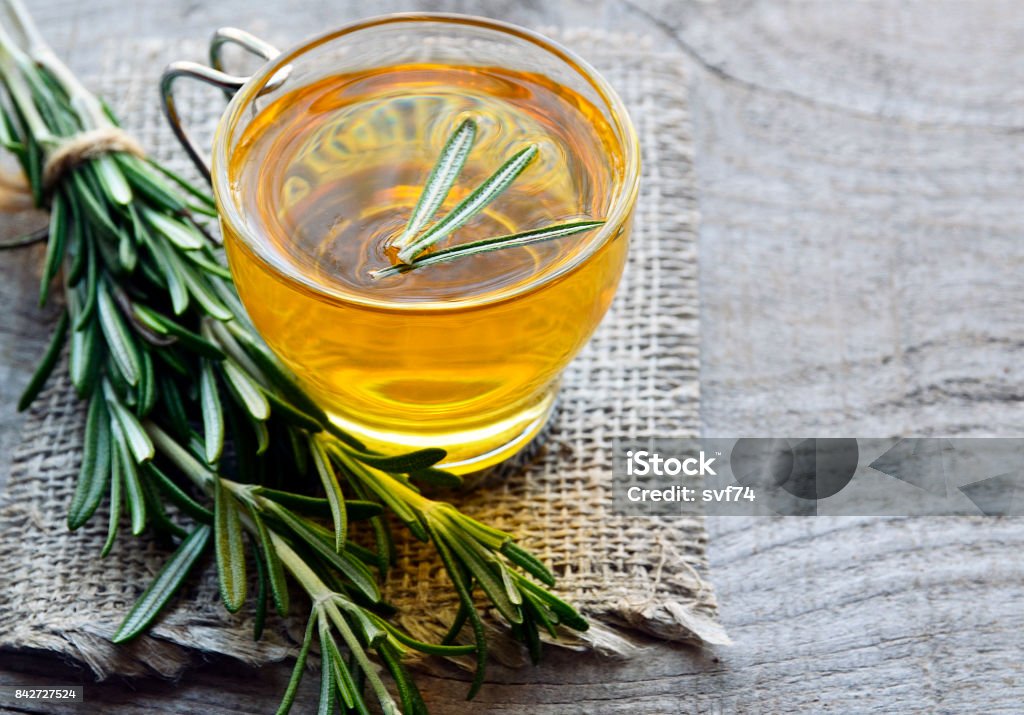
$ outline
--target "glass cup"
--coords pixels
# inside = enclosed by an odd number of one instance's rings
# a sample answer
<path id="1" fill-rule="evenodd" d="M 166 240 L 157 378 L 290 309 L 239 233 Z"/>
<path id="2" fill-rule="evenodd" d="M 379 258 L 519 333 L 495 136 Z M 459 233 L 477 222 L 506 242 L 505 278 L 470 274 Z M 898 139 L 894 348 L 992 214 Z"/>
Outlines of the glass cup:
<path id="1" fill-rule="evenodd" d="M 553 42 L 527 30 L 482 18 L 436 14 L 407 14 L 374 18 L 335 30 L 282 53 L 251 36 L 231 28 L 217 31 L 212 46 L 213 69 L 190 63 L 171 64 L 164 78 L 165 107 L 176 133 L 203 169 L 199 154 L 179 123 L 171 91 L 172 80 L 183 75 L 198 78 L 235 92 L 214 136 L 210 173 L 231 271 L 241 298 L 257 330 L 337 424 L 374 449 L 392 453 L 401 448 L 441 447 L 449 452 L 441 467 L 456 473 L 471 473 L 505 460 L 527 445 L 550 418 L 562 371 L 589 339 L 611 302 L 624 266 L 640 172 L 639 144 L 624 105 L 604 79 L 585 62 Z M 266 228 L 252 210 L 251 196 L 241 194 L 233 166 L 247 129 L 276 99 L 333 75 L 412 64 L 487 68 L 530 74 L 567 90 L 600 121 L 607 138 L 599 161 L 608 179 L 597 202 L 604 224 L 578 245 L 574 237 L 553 242 L 573 252 L 553 267 L 489 291 L 425 301 L 396 300 L 393 294 L 346 290 L 313 278 L 268 249 Z M 267 60 L 251 77 L 231 76 L 220 70 L 220 47 L 227 43 L 239 44 Z"/>

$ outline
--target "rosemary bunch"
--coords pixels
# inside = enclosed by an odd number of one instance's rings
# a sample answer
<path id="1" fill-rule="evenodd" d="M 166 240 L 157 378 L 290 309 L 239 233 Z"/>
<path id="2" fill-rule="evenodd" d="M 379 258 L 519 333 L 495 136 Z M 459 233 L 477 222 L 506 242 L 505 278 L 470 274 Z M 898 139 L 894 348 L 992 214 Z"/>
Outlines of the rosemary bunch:
<path id="1" fill-rule="evenodd" d="M 37 204 L 52 211 L 39 299 L 43 303 L 56 283 L 64 295 L 64 308 L 49 346 L 19 405 L 24 408 L 36 397 L 67 346 L 69 378 L 87 406 L 83 460 L 67 521 L 72 529 L 86 523 L 104 502 L 109 504 L 108 534 L 102 554 L 110 552 L 126 515 L 133 535 L 149 530 L 177 545 L 169 559 L 129 612 L 114 638 L 123 642 L 143 632 L 182 589 L 194 567 L 212 551 L 225 607 L 235 612 L 249 599 L 247 568 L 256 567 L 256 638 L 262 630 L 270 601 L 282 616 L 290 610 L 289 578 L 312 602 L 305 640 L 280 712 L 288 711 L 314 638 L 321 655 L 321 712 L 332 712 L 337 701 L 345 711 L 367 712 L 367 690 L 386 712 L 425 713 L 424 705 L 401 660 L 408 648 L 443 656 L 476 654 L 478 666 L 469 697 L 482 683 L 488 646 L 473 592 L 478 589 L 537 658 L 542 629 L 555 636 L 559 624 L 581 631 L 587 624 L 574 609 L 526 576 L 551 586 L 553 575 L 510 537 L 420 493 L 419 485 L 456 486 L 460 479 L 434 467 L 446 454 L 436 449 L 377 454 L 335 426 L 258 336 L 237 298 L 221 252 L 195 215 L 215 215 L 212 199 L 157 163 L 123 151 L 85 156 L 63 174 L 47 181 L 52 158 L 83 133 L 118 138 L 114 115 L 79 83 L 41 39 L 19 0 L 0 0 L 7 17 L 0 27 L 0 142 L 19 161 Z M 392 512 L 416 538 L 434 543 L 462 606 L 443 644 L 420 643 L 392 625 L 379 586 L 393 560 L 394 550 L 385 512 Z M 373 544 L 356 543 L 348 527 L 353 519 L 369 519 Z M 452 644 L 468 622 L 474 637 L 471 645 Z M 371 657 L 390 674 L 397 702 Z"/>

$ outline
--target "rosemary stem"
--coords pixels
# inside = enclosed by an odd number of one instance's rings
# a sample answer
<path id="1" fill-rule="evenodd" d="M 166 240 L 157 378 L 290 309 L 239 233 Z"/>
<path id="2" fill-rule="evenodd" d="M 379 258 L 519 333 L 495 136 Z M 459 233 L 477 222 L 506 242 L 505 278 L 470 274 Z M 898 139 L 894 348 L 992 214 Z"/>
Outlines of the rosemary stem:
<path id="1" fill-rule="evenodd" d="M 46 44 L 23 4 L 18 0 L 4 0 L 4 3 L 10 11 L 10 15 L 14 25 L 27 41 L 29 54 L 35 48 Z"/>
<path id="2" fill-rule="evenodd" d="M 0 73 L 13 101 L 27 126 L 28 131 L 39 144 L 55 145 L 59 140 L 50 129 L 35 106 L 30 89 L 23 75 L 23 69 L 19 60 L 20 51 L 2 25 L 0 23 Z"/>
<path id="3" fill-rule="evenodd" d="M 203 465 L 183 448 L 172 438 L 158 426 L 150 420 L 145 420 L 142 425 L 153 442 L 155 447 L 180 469 L 195 485 L 212 495 L 216 481 L 220 477 Z"/>
<path id="4" fill-rule="evenodd" d="M 299 583 L 313 601 L 315 608 L 321 608 L 321 604 L 332 596 L 333 592 L 316 574 L 308 565 L 291 547 L 287 542 L 271 528 L 268 532 L 275 551 L 282 563 Z"/>
<path id="5" fill-rule="evenodd" d="M 87 90 L 44 40 L 20 0 L 6 0 L 17 26 L 28 41 L 27 53 L 29 57 L 52 74 L 58 83 L 67 93 L 71 103 L 88 129 L 108 128 L 114 126 L 106 114 L 97 98 Z"/>

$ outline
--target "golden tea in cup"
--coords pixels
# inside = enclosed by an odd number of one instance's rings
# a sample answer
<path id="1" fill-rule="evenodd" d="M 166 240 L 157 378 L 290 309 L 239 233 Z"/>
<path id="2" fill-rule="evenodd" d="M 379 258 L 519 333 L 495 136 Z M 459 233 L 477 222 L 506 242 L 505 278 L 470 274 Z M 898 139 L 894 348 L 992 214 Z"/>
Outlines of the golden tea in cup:
<path id="1" fill-rule="evenodd" d="M 386 17 L 337 31 L 275 58 L 236 93 L 215 137 L 213 178 L 231 270 L 243 303 L 266 342 L 290 367 L 336 423 L 376 450 L 438 446 L 449 452 L 442 466 L 458 474 L 478 470 L 507 458 L 526 445 L 550 417 L 560 373 L 588 340 L 611 302 L 624 265 L 639 170 L 637 141 L 621 102 L 593 70 L 552 43 L 524 30 L 473 18 L 422 15 Z M 477 126 L 476 141 L 437 216 L 441 217 L 519 150 L 532 144 L 539 149 L 535 159 L 497 199 L 438 246 L 447 247 L 570 221 L 600 219 L 606 222 L 592 231 L 532 245 L 493 251 L 378 278 L 373 272 L 396 264 L 394 240 L 402 232 L 453 129 L 469 117 Z"/>

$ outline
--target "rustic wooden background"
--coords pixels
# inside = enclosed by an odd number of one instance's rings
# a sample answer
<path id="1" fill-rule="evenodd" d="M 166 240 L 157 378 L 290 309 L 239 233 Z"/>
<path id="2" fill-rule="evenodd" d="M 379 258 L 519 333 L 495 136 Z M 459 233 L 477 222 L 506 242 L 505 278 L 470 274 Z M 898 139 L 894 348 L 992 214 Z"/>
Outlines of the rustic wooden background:
<path id="1" fill-rule="evenodd" d="M 640 33 L 680 52 L 690 71 L 701 207 L 702 418 L 706 435 L 880 436 L 915 434 L 1021 435 L 1024 430 L 1024 289 L 1024 5 L 1014 0 L 861 2 L 780 0 L 589 2 L 445 0 L 435 2 L 259 0 L 28 0 L 44 31 L 78 71 L 85 71 L 104 40 L 125 35 L 204 38 L 214 27 L 229 24 L 296 38 L 363 16 L 412 9 L 472 12 L 531 26 L 585 26 Z M 735 646 L 707 653 L 653 643 L 647 656 L 621 665 L 590 657 L 556 656 L 534 671 L 498 671 L 473 705 L 462 704 L 463 684 L 439 677 L 425 686 L 435 713 L 775 713 L 780 712 L 1019 713 L 1024 711 L 1024 523 L 1015 519 L 721 518 L 709 521 L 712 573 Z M 152 680 L 88 685 L 86 713 L 270 713 L 286 678 L 286 666 L 251 671 L 229 662 L 212 662 L 173 684 Z M 44 342 L 34 300 L 38 249 L 0 255 L 0 454 L 6 455 L 20 424 L 12 406 Z M 0 684 L 88 682 L 88 675 L 44 655 L 0 653 Z M 57 712 L 35 704 L 9 712 Z M 303 692 L 306 713 L 314 695 L 311 681 Z"/>

